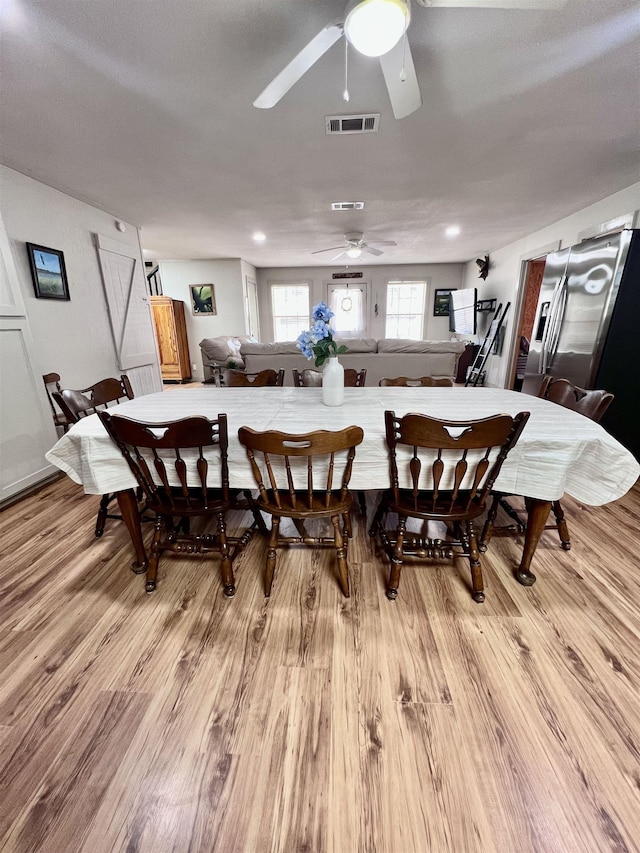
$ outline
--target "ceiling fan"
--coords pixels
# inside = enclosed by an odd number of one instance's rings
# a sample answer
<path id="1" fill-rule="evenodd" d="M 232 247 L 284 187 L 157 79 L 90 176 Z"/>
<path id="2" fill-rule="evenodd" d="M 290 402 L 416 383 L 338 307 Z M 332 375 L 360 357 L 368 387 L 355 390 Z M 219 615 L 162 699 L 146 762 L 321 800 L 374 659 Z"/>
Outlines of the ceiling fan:
<path id="1" fill-rule="evenodd" d="M 395 118 L 402 119 L 415 111 L 423 104 L 410 48 L 406 35 L 411 18 L 411 0 L 350 0 L 345 9 L 344 16 L 329 23 L 302 49 L 268 85 L 253 103 L 256 108 L 267 109 L 274 107 L 301 77 L 344 35 L 348 43 L 364 55 L 379 58 Z M 421 7 L 449 7 L 523 9 L 549 9 L 561 7 L 567 0 L 416 0 Z M 349 100 L 346 84 L 343 99 Z"/>
<path id="2" fill-rule="evenodd" d="M 352 260 L 358 260 L 364 252 L 376 256 L 382 255 L 383 251 L 364 241 L 362 232 L 347 232 L 344 236 L 344 245 L 315 251 L 310 254 L 317 254 L 325 252 L 340 250 L 338 254 L 330 260 L 333 261 L 337 260 L 345 255 Z M 382 245 L 387 246 L 396 246 L 397 242 L 390 240 L 375 240 L 374 243 L 378 246 Z"/>

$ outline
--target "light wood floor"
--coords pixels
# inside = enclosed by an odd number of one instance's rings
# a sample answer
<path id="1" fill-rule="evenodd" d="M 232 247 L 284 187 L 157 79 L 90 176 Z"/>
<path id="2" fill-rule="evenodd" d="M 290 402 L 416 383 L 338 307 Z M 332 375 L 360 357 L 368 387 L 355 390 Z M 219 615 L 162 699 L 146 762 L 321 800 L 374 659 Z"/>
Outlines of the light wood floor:
<path id="1" fill-rule="evenodd" d="M 606 508 L 587 508 L 565 501 L 573 543 L 570 554 L 560 550 L 554 532 L 546 533 L 533 565 L 539 582 L 529 590 L 515 583 L 510 573 L 519 556 L 519 542 L 496 536 L 484 561 L 487 603 L 473 603 L 464 561 L 405 569 L 396 603 L 384 598 L 384 569 L 357 514 L 350 556 L 353 595 L 345 600 L 338 589 L 331 552 L 294 549 L 281 555 L 270 602 L 260 592 L 265 542 L 257 536 L 236 564 L 237 594 L 231 601 L 222 597 L 217 559 L 165 557 L 156 594 L 146 596 L 143 579 L 130 573 L 131 549 L 122 523 L 110 520 L 102 540 L 93 539 L 93 524 L 98 501 L 64 478 L 0 513 L 0 850 L 57 853 L 257 851 L 356 853 L 627 851 L 640 849 L 640 605 L 638 551 L 640 487 Z"/>

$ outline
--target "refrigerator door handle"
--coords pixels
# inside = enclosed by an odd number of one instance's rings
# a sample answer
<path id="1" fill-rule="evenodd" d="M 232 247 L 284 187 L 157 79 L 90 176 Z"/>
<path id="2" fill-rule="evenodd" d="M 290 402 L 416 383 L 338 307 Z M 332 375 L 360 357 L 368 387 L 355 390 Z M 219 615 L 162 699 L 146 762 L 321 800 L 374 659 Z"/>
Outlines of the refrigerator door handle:
<path id="1" fill-rule="evenodd" d="M 562 281 L 555 313 L 553 327 L 549 343 L 548 352 L 548 365 L 550 368 L 557 352 L 568 296 L 568 283 L 566 275 Z"/>
<path id="2" fill-rule="evenodd" d="M 559 291 L 566 277 L 562 276 L 556 283 L 551 299 L 547 318 L 542 336 L 541 347 L 539 356 L 538 373 L 542 374 L 546 374 L 548 358 L 548 343 L 555 315 Z"/>

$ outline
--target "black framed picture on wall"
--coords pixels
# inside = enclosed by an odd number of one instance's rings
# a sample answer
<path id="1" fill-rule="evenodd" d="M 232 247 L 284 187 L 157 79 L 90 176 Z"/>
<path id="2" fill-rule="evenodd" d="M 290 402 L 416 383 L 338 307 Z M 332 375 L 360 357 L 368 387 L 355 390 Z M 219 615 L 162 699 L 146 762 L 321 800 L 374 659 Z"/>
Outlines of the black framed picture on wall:
<path id="1" fill-rule="evenodd" d="M 69 301 L 70 297 L 63 252 L 36 244 L 26 243 L 34 289 L 36 298 L 49 299 L 55 299 Z"/>
<path id="2" fill-rule="evenodd" d="M 458 288 L 453 288 L 449 289 L 435 289 L 434 300 L 433 316 L 449 317 L 449 309 L 450 301 L 449 296 L 452 291 Z"/>
<path id="3" fill-rule="evenodd" d="M 206 284 L 202 285 L 189 285 L 192 314 L 196 316 L 212 316 L 217 314 L 215 299 L 215 292 L 213 284 Z"/>

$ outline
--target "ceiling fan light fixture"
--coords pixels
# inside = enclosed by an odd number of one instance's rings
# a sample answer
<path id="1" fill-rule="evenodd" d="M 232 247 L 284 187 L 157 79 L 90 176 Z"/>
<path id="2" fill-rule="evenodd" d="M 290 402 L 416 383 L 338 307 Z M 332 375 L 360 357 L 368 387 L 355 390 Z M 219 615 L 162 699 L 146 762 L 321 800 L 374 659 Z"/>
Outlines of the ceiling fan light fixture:
<path id="1" fill-rule="evenodd" d="M 410 10 L 405 0 L 352 0 L 347 8 L 344 26 L 344 34 L 354 48 L 364 55 L 372 57 L 382 56 L 394 47 L 407 29 L 410 18 Z"/>
<path id="2" fill-rule="evenodd" d="M 346 251 L 347 256 L 353 259 L 357 259 L 361 257 L 362 253 L 362 249 L 357 246 L 350 246 Z"/>

